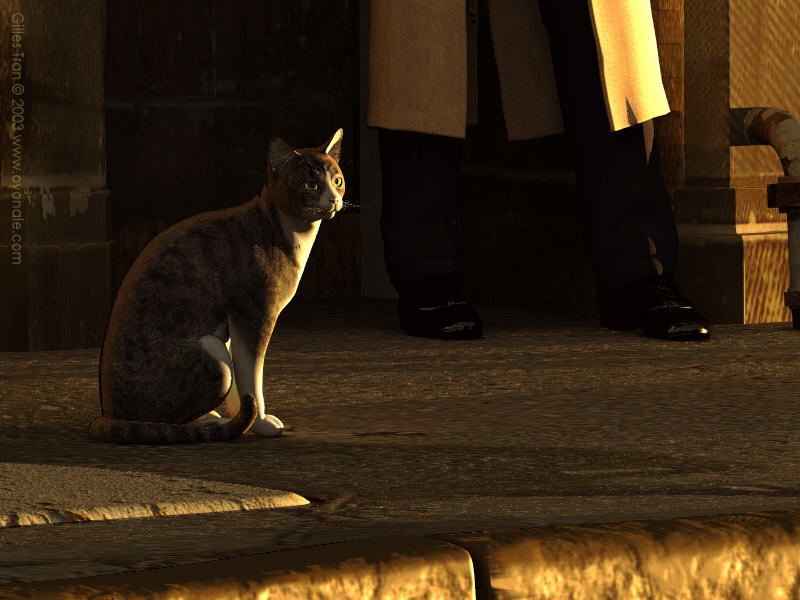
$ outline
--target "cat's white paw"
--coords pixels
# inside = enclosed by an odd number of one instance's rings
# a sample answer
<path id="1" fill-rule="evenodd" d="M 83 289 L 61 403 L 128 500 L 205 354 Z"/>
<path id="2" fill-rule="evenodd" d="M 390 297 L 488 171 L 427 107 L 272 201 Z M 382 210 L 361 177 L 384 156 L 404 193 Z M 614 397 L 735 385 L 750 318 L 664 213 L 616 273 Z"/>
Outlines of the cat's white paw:
<path id="1" fill-rule="evenodd" d="M 273 415 L 267 414 L 263 420 L 257 417 L 250 430 L 262 437 L 278 437 L 284 432 L 284 425 L 280 419 Z"/>

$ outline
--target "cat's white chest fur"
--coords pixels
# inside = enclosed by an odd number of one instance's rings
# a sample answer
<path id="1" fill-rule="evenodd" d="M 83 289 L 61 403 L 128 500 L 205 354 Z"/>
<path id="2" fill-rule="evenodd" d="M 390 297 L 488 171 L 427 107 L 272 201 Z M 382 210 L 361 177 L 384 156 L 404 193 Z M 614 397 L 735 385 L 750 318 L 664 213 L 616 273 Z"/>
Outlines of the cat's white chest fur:
<path id="1" fill-rule="evenodd" d="M 283 232 L 286 237 L 292 250 L 292 255 L 295 261 L 299 266 L 300 271 L 299 275 L 302 276 L 305 266 L 319 230 L 321 221 L 319 220 L 308 223 L 289 217 L 278 211 L 279 218 Z"/>

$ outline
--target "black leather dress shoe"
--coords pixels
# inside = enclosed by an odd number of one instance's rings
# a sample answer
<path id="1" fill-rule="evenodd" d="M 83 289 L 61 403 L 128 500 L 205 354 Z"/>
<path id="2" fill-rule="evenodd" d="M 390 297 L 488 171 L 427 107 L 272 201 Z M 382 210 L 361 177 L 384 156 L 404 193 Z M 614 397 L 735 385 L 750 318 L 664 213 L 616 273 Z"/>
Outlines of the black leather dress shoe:
<path id="1" fill-rule="evenodd" d="M 620 288 L 608 288 L 599 290 L 601 321 L 602 326 L 614 329 L 643 329 L 646 336 L 656 338 L 676 341 L 705 340 L 710 338 L 708 322 L 687 299 L 680 294 L 676 285 L 670 277 L 662 275 L 651 281 Z"/>
<path id="2" fill-rule="evenodd" d="M 452 277 L 429 279 L 400 290 L 397 307 L 401 327 L 411 336 L 450 340 L 483 338 L 483 328 L 481 320 L 471 303 L 465 300 L 458 280 Z"/>

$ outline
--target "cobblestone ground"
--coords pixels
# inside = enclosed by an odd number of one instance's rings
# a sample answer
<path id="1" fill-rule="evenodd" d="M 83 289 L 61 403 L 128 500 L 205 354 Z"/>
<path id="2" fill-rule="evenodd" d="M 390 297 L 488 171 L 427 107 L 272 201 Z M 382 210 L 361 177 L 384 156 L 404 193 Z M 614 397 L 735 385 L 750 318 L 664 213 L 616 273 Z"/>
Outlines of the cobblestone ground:
<path id="1" fill-rule="evenodd" d="M 278 415 L 288 427 L 282 439 L 263 439 L 249 435 L 230 443 L 188 446 L 120 446 L 90 442 L 85 429 L 99 410 L 97 383 L 99 349 L 33 353 L 0 353 L 0 461 L 89 466 L 160 473 L 288 490 L 319 501 L 308 507 L 0 530 L 0 583 L 142 569 L 387 533 L 451 532 L 574 522 L 606 521 L 800 508 L 800 385 L 800 334 L 787 323 L 742 326 L 715 325 L 709 342 L 664 342 L 635 333 L 602 329 L 596 320 L 562 319 L 502 308 L 480 307 L 488 333 L 484 340 L 446 342 L 407 337 L 397 328 L 392 301 L 355 299 L 293 303 L 281 315 L 268 355 L 264 384 L 269 412 Z"/>

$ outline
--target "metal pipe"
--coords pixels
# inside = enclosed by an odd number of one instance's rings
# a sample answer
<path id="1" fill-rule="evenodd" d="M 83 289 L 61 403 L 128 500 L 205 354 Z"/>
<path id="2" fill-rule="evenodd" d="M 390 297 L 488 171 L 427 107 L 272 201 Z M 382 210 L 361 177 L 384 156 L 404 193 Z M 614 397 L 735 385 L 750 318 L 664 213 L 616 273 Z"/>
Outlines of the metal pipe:
<path id="1" fill-rule="evenodd" d="M 746 139 L 752 144 L 772 145 L 779 157 L 786 177 L 800 177 L 800 123 L 789 112 L 782 109 L 759 107 L 749 109 L 744 118 L 744 131 Z"/>
<path id="2" fill-rule="evenodd" d="M 789 290 L 784 293 L 784 304 L 792 311 L 792 324 L 794 329 L 800 329 L 800 123 L 787 110 L 765 107 L 755 107 L 743 109 L 731 109 L 732 126 L 743 117 L 742 123 L 745 140 L 738 145 L 769 145 L 774 148 L 780 159 L 784 174 L 776 183 L 767 185 L 768 207 L 775 208 L 787 215 L 790 279 Z M 737 132 L 733 126 L 731 132 L 733 146 Z"/>

